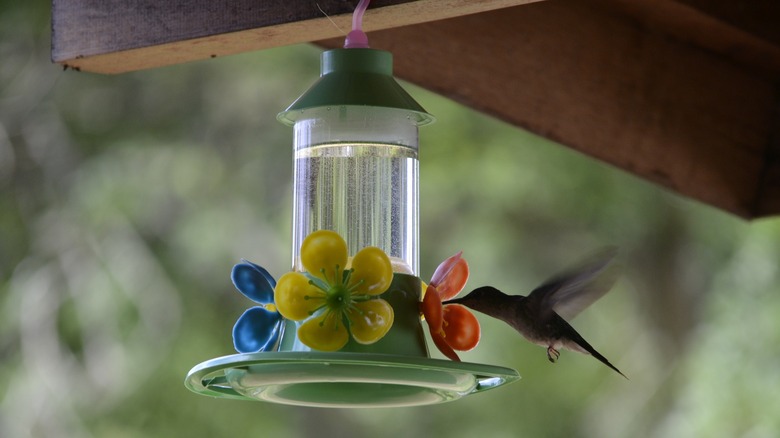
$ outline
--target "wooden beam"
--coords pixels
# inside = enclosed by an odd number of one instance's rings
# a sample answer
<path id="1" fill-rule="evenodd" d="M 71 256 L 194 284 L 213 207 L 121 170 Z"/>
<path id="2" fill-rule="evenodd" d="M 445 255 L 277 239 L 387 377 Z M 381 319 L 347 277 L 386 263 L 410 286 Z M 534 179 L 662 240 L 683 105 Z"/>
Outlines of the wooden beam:
<path id="1" fill-rule="evenodd" d="M 627 20 L 634 21 L 636 26 L 648 31 L 664 35 L 718 54 L 722 57 L 743 65 L 757 73 L 764 73 L 776 79 L 780 77 L 780 26 L 774 26 L 775 32 L 768 31 L 763 24 L 767 21 L 780 22 L 780 1 L 772 0 L 774 6 L 761 2 L 751 3 L 750 7 L 728 0 L 709 0 L 705 5 L 693 0 L 592 0 L 603 8 L 625 16 Z M 734 15 L 740 19 L 723 20 L 721 14 L 733 7 L 741 7 L 742 12 Z"/>
<path id="2" fill-rule="evenodd" d="M 119 73 L 182 63 L 191 61 L 340 36 L 342 40 L 351 27 L 351 17 L 356 1 L 324 0 L 302 2 L 285 0 L 183 0 L 173 1 L 141 0 L 130 2 L 119 0 L 52 0 L 52 61 L 74 69 L 103 73 Z M 364 30 L 372 31 L 466 15 L 534 2 L 538 0 L 374 0 L 364 19 Z"/>
<path id="3" fill-rule="evenodd" d="M 771 126 L 771 131 L 769 139 L 769 143 L 765 157 L 762 177 L 760 183 L 761 185 L 755 202 L 754 213 L 756 217 L 776 215 L 780 212 L 780 102 L 776 102 L 777 104 Z"/>
<path id="4" fill-rule="evenodd" d="M 676 0 L 676 1 L 733 27 L 738 28 L 753 36 L 763 39 L 775 45 L 780 45 L 780 24 L 778 20 L 780 16 L 780 3 L 776 0 L 752 0 L 748 2 L 728 0 Z"/>
<path id="5" fill-rule="evenodd" d="M 761 199 L 770 193 L 762 188 L 766 171 L 764 162 L 776 123 L 773 116 L 777 106 L 776 80 L 763 72 L 757 72 L 718 54 L 654 30 L 601 4 L 569 0 L 545 2 L 369 34 L 372 45 L 394 52 L 396 75 L 474 108 L 561 143 L 678 192 L 746 218 L 780 213 L 780 203 Z M 332 47 L 339 43 L 333 39 L 323 44 Z"/>

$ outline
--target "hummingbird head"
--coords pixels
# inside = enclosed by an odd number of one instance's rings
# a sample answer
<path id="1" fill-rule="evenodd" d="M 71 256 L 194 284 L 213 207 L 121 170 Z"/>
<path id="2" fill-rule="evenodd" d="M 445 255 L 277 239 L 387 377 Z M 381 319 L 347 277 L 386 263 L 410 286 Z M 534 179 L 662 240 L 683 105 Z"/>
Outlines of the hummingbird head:
<path id="1" fill-rule="evenodd" d="M 485 286 L 475 289 L 463 297 L 446 301 L 444 304 L 454 303 L 463 305 L 477 311 L 484 313 L 491 314 L 491 310 L 498 308 L 506 303 L 508 295 L 491 286 Z"/>

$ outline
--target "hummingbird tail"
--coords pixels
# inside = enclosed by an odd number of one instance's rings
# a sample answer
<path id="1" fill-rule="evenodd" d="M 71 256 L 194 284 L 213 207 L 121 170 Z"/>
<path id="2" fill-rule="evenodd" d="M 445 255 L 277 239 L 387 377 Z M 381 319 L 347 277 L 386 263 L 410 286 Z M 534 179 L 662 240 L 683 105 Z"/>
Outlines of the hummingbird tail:
<path id="1" fill-rule="evenodd" d="M 611 364 L 607 358 L 602 355 L 597 351 L 586 341 L 581 337 L 577 335 L 577 339 L 573 339 L 574 343 L 579 347 L 581 352 L 589 354 L 622 376 L 628 380 L 631 380 L 617 368 L 612 364 Z"/>
<path id="2" fill-rule="evenodd" d="M 616 372 L 628 380 L 630 380 L 629 378 L 613 365 L 609 362 L 609 360 L 599 353 L 594 349 L 590 348 L 593 350 L 590 353 L 591 355 Z"/>

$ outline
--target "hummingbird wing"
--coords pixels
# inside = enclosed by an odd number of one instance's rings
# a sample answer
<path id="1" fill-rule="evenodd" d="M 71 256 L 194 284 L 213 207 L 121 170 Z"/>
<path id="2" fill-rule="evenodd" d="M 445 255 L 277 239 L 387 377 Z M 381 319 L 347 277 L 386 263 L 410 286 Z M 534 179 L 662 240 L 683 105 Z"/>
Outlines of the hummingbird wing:
<path id="1" fill-rule="evenodd" d="M 532 291 L 527 298 L 535 305 L 542 315 L 553 311 L 566 320 L 570 320 L 577 316 L 580 312 L 607 293 L 612 287 L 617 279 L 618 273 L 617 267 L 613 262 L 617 254 L 617 247 L 607 247 L 587 259 L 577 267 L 552 278 Z"/>

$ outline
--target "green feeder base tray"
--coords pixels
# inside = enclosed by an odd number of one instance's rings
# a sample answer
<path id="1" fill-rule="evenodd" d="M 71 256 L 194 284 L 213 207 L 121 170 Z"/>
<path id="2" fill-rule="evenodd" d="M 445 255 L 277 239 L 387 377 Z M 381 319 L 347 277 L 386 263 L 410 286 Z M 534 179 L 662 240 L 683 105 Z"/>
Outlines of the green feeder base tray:
<path id="1" fill-rule="evenodd" d="M 187 374 L 185 386 L 196 393 L 222 398 L 254 400 L 301 406 L 348 408 L 365 407 L 396 407 L 434 404 L 456 400 L 465 396 L 485 391 L 520 379 L 519 374 L 513 369 L 489 365 L 397 355 L 353 353 L 291 352 L 265 352 L 261 353 L 240 354 L 211 359 L 196 366 Z"/>

